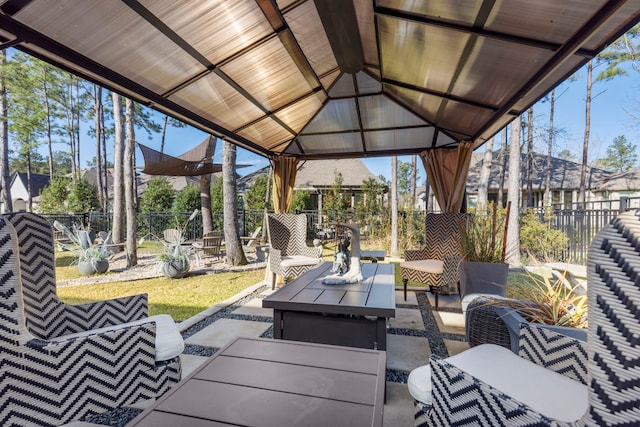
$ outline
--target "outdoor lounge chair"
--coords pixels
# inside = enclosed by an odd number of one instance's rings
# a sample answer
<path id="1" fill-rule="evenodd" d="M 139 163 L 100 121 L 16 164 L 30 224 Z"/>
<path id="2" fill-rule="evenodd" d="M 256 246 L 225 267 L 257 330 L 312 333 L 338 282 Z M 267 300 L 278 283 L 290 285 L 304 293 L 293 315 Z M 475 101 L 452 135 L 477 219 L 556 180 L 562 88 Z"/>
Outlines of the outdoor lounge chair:
<path id="1" fill-rule="evenodd" d="M 56 294 L 54 249 L 52 226 L 44 218 L 28 212 L 0 216 L 0 338 L 2 345 L 0 356 L 0 425 L 28 425 L 53 426 L 80 419 L 88 414 L 104 412 L 119 406 L 159 396 L 180 380 L 181 370 L 179 355 L 183 351 L 184 343 L 177 327 L 169 315 L 147 316 L 147 294 L 73 306 L 62 302 Z"/>
<path id="2" fill-rule="evenodd" d="M 180 230 L 176 229 L 165 229 L 163 232 L 163 239 L 166 244 L 171 245 L 179 244 L 181 243 L 182 235 Z"/>
<path id="3" fill-rule="evenodd" d="M 219 259 L 221 255 L 221 251 L 223 236 L 220 231 L 213 231 L 205 233 L 203 237 L 203 248 L 202 246 L 204 257 L 208 258 L 215 257 Z"/>
<path id="4" fill-rule="evenodd" d="M 272 275 L 272 289 L 275 289 L 276 275 L 281 275 L 286 285 L 287 279 L 297 277 L 316 266 L 322 261 L 322 246 L 310 247 L 306 245 L 306 228 L 307 220 L 305 214 L 270 214 L 268 218 L 269 256 L 269 264 Z"/>
<path id="5" fill-rule="evenodd" d="M 425 244 L 423 249 L 415 250 L 406 250 L 404 254 L 405 261 L 400 264 L 404 291 L 404 298 L 406 302 L 408 280 L 426 284 L 435 295 L 435 309 L 438 310 L 438 294 L 443 293 L 458 293 L 458 270 L 461 259 L 460 233 L 461 227 L 466 226 L 470 215 L 462 213 L 428 213 L 426 217 Z"/>
<path id="6" fill-rule="evenodd" d="M 445 359 L 432 356 L 430 364 L 412 371 L 408 380 L 409 391 L 416 400 L 416 425 L 492 425 L 583 426 L 637 425 L 640 419 L 640 352 L 638 345 L 640 334 L 639 310 L 640 300 L 640 211 L 623 213 L 599 232 L 589 247 L 588 260 L 588 343 L 526 322 L 520 324 L 518 356 L 508 349 L 490 344 L 481 345 Z"/>

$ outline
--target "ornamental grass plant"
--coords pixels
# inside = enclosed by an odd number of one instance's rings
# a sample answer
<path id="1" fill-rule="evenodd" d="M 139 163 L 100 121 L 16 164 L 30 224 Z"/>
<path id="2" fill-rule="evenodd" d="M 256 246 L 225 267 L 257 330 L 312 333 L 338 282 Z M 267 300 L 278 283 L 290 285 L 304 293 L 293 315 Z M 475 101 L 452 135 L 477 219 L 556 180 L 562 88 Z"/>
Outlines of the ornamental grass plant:
<path id="1" fill-rule="evenodd" d="M 498 208 L 496 204 L 490 203 L 485 213 L 475 212 L 467 227 L 461 228 L 461 244 L 462 256 L 465 261 L 476 262 L 504 263 L 505 258 L 505 238 L 507 225 L 508 209 Z"/>
<path id="2" fill-rule="evenodd" d="M 571 288 L 566 285 L 567 281 L 562 277 L 555 279 L 546 275 L 537 274 L 527 271 L 526 278 L 518 283 L 512 283 L 509 294 L 513 298 L 499 299 L 493 299 L 490 304 L 515 310 L 529 322 L 542 324 L 580 328 L 588 327 L 587 316 L 588 311 L 587 302 L 587 296 L 577 292 L 578 286 Z"/>

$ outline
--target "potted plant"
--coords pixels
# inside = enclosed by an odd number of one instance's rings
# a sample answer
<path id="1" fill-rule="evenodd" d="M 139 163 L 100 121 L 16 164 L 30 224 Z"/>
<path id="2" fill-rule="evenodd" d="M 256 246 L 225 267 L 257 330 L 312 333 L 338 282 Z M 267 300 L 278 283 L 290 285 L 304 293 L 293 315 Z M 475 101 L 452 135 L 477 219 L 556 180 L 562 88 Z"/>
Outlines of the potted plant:
<path id="1" fill-rule="evenodd" d="M 547 276 L 528 272 L 528 281 L 510 286 L 510 293 L 513 298 L 490 298 L 479 300 L 469 308 L 470 312 L 484 306 L 491 306 L 497 315 L 505 324 L 509 333 L 511 347 L 514 352 L 518 351 L 520 325 L 524 323 L 534 324 L 534 326 L 553 330 L 567 336 L 586 341 L 588 324 L 587 319 L 587 296 L 577 291 L 577 286 L 572 288 L 567 285 L 567 281 L 560 278 L 554 281 Z"/>
<path id="2" fill-rule="evenodd" d="M 504 211 L 499 211 L 496 205 L 492 203 L 488 206 L 487 213 L 476 213 L 472 218 L 469 224 L 461 230 L 461 245 L 462 259 L 459 270 L 460 282 L 460 294 L 462 298 L 469 294 L 493 294 L 504 296 L 506 287 L 509 266 L 505 262 L 506 233 L 509 207 Z"/>
<path id="3" fill-rule="evenodd" d="M 73 225 L 71 229 L 57 221 L 54 221 L 54 228 L 64 233 L 71 243 L 60 243 L 62 249 L 69 250 L 73 253 L 81 275 L 101 274 L 106 272 L 109 268 L 109 263 L 108 259 L 112 254 L 105 243 L 96 244 L 91 237 L 94 233 L 78 225 Z"/>
<path id="4" fill-rule="evenodd" d="M 162 274 L 169 278 L 181 278 L 186 276 L 190 269 L 190 258 L 193 253 L 192 247 L 183 245 L 184 239 L 184 233 L 187 225 L 194 219 L 198 212 L 196 208 L 179 231 L 178 237 L 172 242 L 167 242 L 163 241 L 164 248 L 163 252 L 159 256 L 159 267 Z"/>

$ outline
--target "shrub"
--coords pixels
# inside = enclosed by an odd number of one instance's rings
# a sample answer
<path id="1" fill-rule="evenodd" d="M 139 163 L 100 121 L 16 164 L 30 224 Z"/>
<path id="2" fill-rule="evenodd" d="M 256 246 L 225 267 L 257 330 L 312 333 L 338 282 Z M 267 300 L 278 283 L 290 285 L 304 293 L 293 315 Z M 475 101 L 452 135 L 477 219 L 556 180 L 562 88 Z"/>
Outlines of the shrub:
<path id="1" fill-rule="evenodd" d="M 555 229 L 552 224 L 553 220 L 553 216 L 549 210 L 546 209 L 542 221 L 534 209 L 527 209 L 521 218 L 520 235 L 520 244 L 521 250 L 525 252 L 532 261 L 539 262 L 551 262 L 556 261 L 561 250 L 566 247 L 568 240 L 567 236 L 560 230 Z"/>
<path id="2" fill-rule="evenodd" d="M 147 188 L 140 199 L 140 210 L 143 212 L 165 212 L 171 209 L 175 196 L 175 192 L 168 180 L 164 177 L 155 177 L 150 180 Z"/>

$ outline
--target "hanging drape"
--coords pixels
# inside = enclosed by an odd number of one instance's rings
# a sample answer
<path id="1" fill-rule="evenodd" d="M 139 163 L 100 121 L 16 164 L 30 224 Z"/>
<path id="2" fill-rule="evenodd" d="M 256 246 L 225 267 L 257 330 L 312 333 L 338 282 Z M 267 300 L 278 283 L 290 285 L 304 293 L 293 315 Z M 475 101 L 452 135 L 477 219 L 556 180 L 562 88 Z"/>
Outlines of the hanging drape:
<path id="1" fill-rule="evenodd" d="M 293 190 L 297 171 L 298 159 L 294 157 L 284 156 L 279 156 L 271 160 L 273 171 L 273 205 L 275 213 L 288 213 L 291 207 L 293 195 Z"/>
<path id="2" fill-rule="evenodd" d="M 462 142 L 455 148 L 441 148 L 421 151 L 420 155 L 426 171 L 431 188 L 440 207 L 443 212 L 451 212 L 455 213 L 459 212 L 463 203 L 465 188 L 473 146 L 472 142 Z"/>

